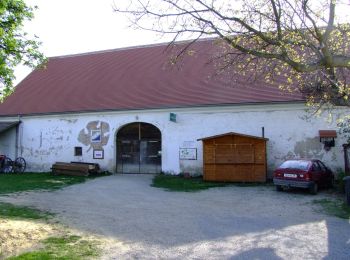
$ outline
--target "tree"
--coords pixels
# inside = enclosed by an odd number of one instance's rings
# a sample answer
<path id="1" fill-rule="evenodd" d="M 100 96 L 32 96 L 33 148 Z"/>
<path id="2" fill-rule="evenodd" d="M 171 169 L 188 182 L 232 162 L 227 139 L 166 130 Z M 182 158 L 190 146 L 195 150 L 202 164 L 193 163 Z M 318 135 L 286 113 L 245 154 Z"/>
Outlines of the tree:
<path id="1" fill-rule="evenodd" d="M 174 43 L 177 39 L 192 38 L 191 43 L 203 37 L 215 37 L 219 40 L 224 58 L 220 68 L 231 73 L 240 72 L 263 75 L 265 81 L 274 82 L 275 77 L 284 78 L 284 83 L 278 87 L 290 90 L 297 88 L 306 96 L 308 104 L 317 108 L 338 105 L 349 106 L 350 45 L 350 28 L 349 21 L 350 5 L 348 1 L 334 0 L 239 0 L 235 1 L 223 0 L 132 0 L 127 3 L 123 1 L 115 2 L 114 11 L 127 14 L 136 27 L 165 34 L 172 34 Z"/>
<path id="2" fill-rule="evenodd" d="M 44 62 L 44 56 L 39 50 L 40 42 L 38 42 L 37 37 L 30 39 L 27 34 L 22 30 L 23 22 L 27 20 L 31 20 L 33 17 L 33 12 L 35 8 L 30 7 L 25 4 L 23 0 L 1 0 L 0 3 L 0 102 L 13 91 L 14 68 L 21 63 L 30 67 L 35 67 Z"/>

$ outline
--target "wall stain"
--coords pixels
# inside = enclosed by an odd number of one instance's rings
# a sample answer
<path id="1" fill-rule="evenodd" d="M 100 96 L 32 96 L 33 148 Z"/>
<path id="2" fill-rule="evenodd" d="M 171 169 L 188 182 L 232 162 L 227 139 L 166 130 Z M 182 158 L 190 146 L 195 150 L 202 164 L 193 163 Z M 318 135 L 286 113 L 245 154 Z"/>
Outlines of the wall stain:
<path id="1" fill-rule="evenodd" d="M 86 127 L 79 132 L 78 141 L 86 146 L 90 146 L 89 147 L 87 151 L 88 152 L 92 149 L 103 149 L 104 146 L 107 145 L 110 135 L 109 130 L 110 132 L 110 127 L 108 123 L 107 122 L 99 121 L 92 121 L 88 123 Z M 101 132 L 101 142 L 92 142 L 91 139 L 92 130 L 100 130 Z"/>
<path id="2" fill-rule="evenodd" d="M 301 158 L 315 158 L 322 159 L 324 155 L 323 151 L 323 147 L 321 143 L 320 142 L 318 137 L 313 137 L 315 138 L 306 138 L 305 140 L 297 142 L 296 143 L 294 147 L 294 154 Z"/>
<path id="3" fill-rule="evenodd" d="M 58 120 L 63 121 L 69 123 L 75 123 L 79 120 L 77 119 L 60 119 Z"/>
<path id="4" fill-rule="evenodd" d="M 197 166 L 197 159 L 196 161 L 188 160 L 180 160 L 180 172 L 183 173 L 188 173 L 192 176 L 202 176 L 203 174 L 203 169 L 201 166 Z"/>
<path id="5" fill-rule="evenodd" d="M 332 161 L 336 161 L 337 160 L 337 156 L 335 152 L 333 151 L 331 158 L 332 158 Z"/>
<path id="6" fill-rule="evenodd" d="M 285 161 L 286 160 L 295 159 L 296 157 L 296 155 L 291 151 L 287 151 L 289 152 L 285 155 L 280 157 L 281 156 L 274 156 L 274 159 L 277 160 Z"/>
<path id="7" fill-rule="evenodd" d="M 40 143 L 39 148 L 43 147 L 42 146 L 43 137 L 42 136 L 42 130 L 40 133 Z"/>

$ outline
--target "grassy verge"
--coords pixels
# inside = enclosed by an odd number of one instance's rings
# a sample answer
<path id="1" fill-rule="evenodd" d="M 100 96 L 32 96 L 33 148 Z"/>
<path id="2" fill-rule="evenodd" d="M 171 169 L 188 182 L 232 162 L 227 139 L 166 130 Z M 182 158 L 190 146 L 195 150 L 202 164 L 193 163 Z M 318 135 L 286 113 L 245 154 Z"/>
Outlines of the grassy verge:
<path id="1" fill-rule="evenodd" d="M 322 211 L 329 215 L 332 215 L 341 218 L 346 219 L 350 219 L 350 207 L 345 204 L 341 199 L 322 199 L 318 200 L 314 200 L 313 203 L 320 205 L 322 209 Z"/>
<path id="2" fill-rule="evenodd" d="M 151 186 L 159 188 L 163 188 L 169 191 L 173 191 L 192 192 L 209 189 L 209 188 L 229 186 L 229 185 L 234 186 L 244 187 L 263 186 L 274 186 L 270 183 L 241 183 L 219 182 L 214 182 L 204 181 L 202 177 L 185 178 L 181 175 L 173 176 L 175 175 L 171 175 L 159 174 L 161 175 L 156 175 L 153 179 L 152 185 Z"/>
<path id="3" fill-rule="evenodd" d="M 95 178 L 95 176 L 90 177 L 72 176 L 57 176 L 50 173 L 25 173 L 23 174 L 0 174 L 0 194 L 7 194 L 15 192 L 19 192 L 35 190 L 52 190 L 59 189 L 66 186 L 80 183 L 84 182 L 88 179 Z"/>
<path id="4" fill-rule="evenodd" d="M 83 259 L 93 259 L 97 258 L 100 254 L 100 250 L 98 248 L 98 242 L 85 240 L 82 237 L 71 235 L 60 237 L 52 237 L 48 238 L 43 241 L 44 248 L 39 250 L 26 253 L 22 254 L 18 256 L 7 258 L 8 260 L 43 259 L 41 260 L 52 259 L 61 259 L 59 260 L 72 259 L 76 260 Z"/>
<path id="5" fill-rule="evenodd" d="M 42 248 L 35 251 L 22 254 L 18 256 L 7 258 L 10 259 L 75 259 L 94 259 L 101 253 L 98 249 L 98 242 L 86 240 L 78 236 L 68 235 L 67 232 L 63 231 L 67 235 L 59 237 L 51 237 L 41 242 Z M 38 190 L 54 190 L 62 188 L 66 186 L 85 182 L 86 180 L 98 177 L 98 176 L 85 177 L 75 176 L 56 176 L 49 173 L 26 173 L 22 174 L 0 174 L 0 194 L 8 194 L 16 192 L 20 192 Z M 43 220 L 45 224 L 46 222 L 49 223 L 49 218 L 53 216 L 53 214 L 47 212 L 43 212 L 32 208 L 20 206 L 16 206 L 9 203 L 4 203 L 0 202 L 0 218 L 7 219 L 14 219 Z M 0 260 L 2 257 L 0 251 Z"/>
<path id="6" fill-rule="evenodd" d="M 47 219 L 54 215 L 53 214 L 35 209 L 27 207 L 21 206 L 16 206 L 12 204 L 8 203 L 4 203 L 0 202 L 0 217 L 10 219 L 16 218 L 33 219 Z"/>
<path id="7" fill-rule="evenodd" d="M 163 188 L 169 191 L 173 191 L 192 192 L 209 189 L 209 188 L 229 186 L 249 187 L 262 186 L 273 186 L 273 183 L 242 183 L 220 182 L 214 182 L 204 181 L 202 177 L 185 178 L 181 175 L 175 175 L 177 176 L 171 175 L 160 174 L 153 177 L 152 187 Z"/>
<path id="8" fill-rule="evenodd" d="M 207 189 L 215 187 L 222 187 L 228 185 L 228 183 L 210 182 L 205 182 L 201 177 L 191 178 L 185 178 L 181 176 L 175 176 L 160 174 L 161 175 L 156 175 L 153 179 L 152 187 L 163 188 L 169 191 L 174 191 L 193 192 Z"/>
<path id="9" fill-rule="evenodd" d="M 96 259 L 101 254 L 101 250 L 98 247 L 100 243 L 96 240 L 86 240 L 79 236 L 72 235 L 64 229 L 62 227 L 62 232 L 64 235 L 57 237 L 50 237 L 42 241 L 37 243 L 36 248 L 40 248 L 34 251 L 27 252 L 17 256 L 13 256 L 5 259 L 16 260 L 25 260 L 32 259 L 49 260 L 53 259 L 66 260 L 74 259 L 75 260 Z M 7 220 L 14 219 L 42 220 L 46 223 L 49 223 L 49 219 L 54 215 L 50 213 L 37 210 L 29 207 L 17 206 L 7 203 L 0 203 L 0 218 L 7 219 Z M 0 251 L 0 260 L 3 256 Z M 27 227 L 23 227 L 24 231 Z M 23 235 L 26 235 L 25 231 Z"/>
<path id="10" fill-rule="evenodd" d="M 181 191 L 190 192 L 204 190 L 215 187 L 222 187 L 227 185 L 227 183 L 209 182 L 205 182 L 201 177 L 191 178 L 188 179 L 181 176 L 175 176 L 160 174 L 161 175 L 156 175 L 153 179 L 152 187 L 163 188 L 169 191 Z"/>

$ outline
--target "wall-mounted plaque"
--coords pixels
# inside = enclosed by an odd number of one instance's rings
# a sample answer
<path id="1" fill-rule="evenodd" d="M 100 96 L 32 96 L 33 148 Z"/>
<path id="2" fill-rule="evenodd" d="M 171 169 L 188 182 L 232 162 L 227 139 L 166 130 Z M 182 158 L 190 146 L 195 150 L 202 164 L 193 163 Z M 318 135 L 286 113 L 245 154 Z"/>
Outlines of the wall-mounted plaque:
<path id="1" fill-rule="evenodd" d="M 197 149 L 195 148 L 180 148 L 179 153 L 180 160 L 197 160 Z"/>

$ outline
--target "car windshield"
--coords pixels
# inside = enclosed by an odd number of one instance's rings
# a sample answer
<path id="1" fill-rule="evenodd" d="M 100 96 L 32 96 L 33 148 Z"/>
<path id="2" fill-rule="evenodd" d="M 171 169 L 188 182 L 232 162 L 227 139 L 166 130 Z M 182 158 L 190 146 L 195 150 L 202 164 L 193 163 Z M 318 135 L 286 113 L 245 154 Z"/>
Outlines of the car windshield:
<path id="1" fill-rule="evenodd" d="M 309 162 L 307 161 L 291 160 L 283 163 L 279 168 L 282 169 L 292 168 L 293 169 L 307 170 L 308 168 Z"/>

